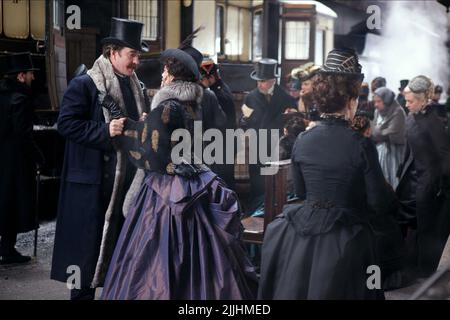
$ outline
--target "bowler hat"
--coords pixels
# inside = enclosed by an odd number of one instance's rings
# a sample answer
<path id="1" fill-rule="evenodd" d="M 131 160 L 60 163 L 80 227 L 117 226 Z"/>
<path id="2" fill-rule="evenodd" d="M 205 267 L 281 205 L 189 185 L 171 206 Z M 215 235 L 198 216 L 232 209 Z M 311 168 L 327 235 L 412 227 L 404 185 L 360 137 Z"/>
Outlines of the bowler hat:
<path id="1" fill-rule="evenodd" d="M 263 58 L 256 63 L 254 67 L 255 70 L 251 73 L 250 77 L 255 80 L 268 80 L 277 78 L 280 75 L 276 74 L 276 70 L 278 62 L 276 60 L 267 58 Z"/>
<path id="2" fill-rule="evenodd" d="M 328 53 L 326 60 L 324 64 L 319 72 L 327 74 L 336 74 L 354 76 L 358 77 L 362 80 L 365 76 L 361 72 L 362 67 L 359 63 L 358 57 L 356 53 L 353 49 L 347 48 L 341 49 L 334 49 Z"/>
<path id="3" fill-rule="evenodd" d="M 199 80 L 200 79 L 200 75 L 199 68 L 195 61 L 193 57 L 184 51 L 180 49 L 174 49 L 170 48 L 172 49 L 167 49 L 161 53 L 161 60 L 163 61 L 168 58 L 173 58 L 181 62 L 187 69 L 191 71 L 195 78 L 195 80 Z"/>
<path id="4" fill-rule="evenodd" d="M 113 17 L 111 21 L 111 28 L 109 37 L 102 39 L 102 44 L 115 44 L 120 46 L 125 47 L 131 48 L 139 51 L 148 52 L 149 49 L 147 44 L 142 41 L 142 33 L 143 23 L 134 20 L 124 19 Z"/>
<path id="5" fill-rule="evenodd" d="M 29 52 L 24 52 L 22 53 L 17 53 L 9 54 L 4 57 L 5 61 L 5 70 L 4 74 L 12 74 L 22 72 L 32 71 L 36 71 L 40 69 L 34 67 L 32 61 L 31 56 Z"/>

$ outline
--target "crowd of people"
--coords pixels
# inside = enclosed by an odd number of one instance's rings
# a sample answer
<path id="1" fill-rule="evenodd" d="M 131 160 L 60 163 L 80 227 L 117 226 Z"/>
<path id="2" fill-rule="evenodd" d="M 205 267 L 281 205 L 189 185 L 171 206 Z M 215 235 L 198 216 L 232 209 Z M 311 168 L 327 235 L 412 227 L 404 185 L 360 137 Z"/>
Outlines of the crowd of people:
<path id="1" fill-rule="evenodd" d="M 371 82 L 372 100 L 356 53 L 350 49 L 335 49 L 329 52 L 323 67 L 309 63 L 291 71 L 290 94 L 277 83 L 277 61 L 269 58 L 259 60 L 250 76 L 258 86 L 246 96 L 238 120 L 231 91 L 221 78 L 217 65 L 190 44 L 195 32 L 177 47 L 161 52 L 162 80 L 160 89 L 150 101 L 136 74 L 140 53 L 149 49 L 141 43 L 142 23 L 113 17 L 110 36 L 102 41 L 103 53 L 86 73 L 75 77 L 69 84 L 60 107 L 57 130 L 66 140 L 51 276 L 55 280 L 67 282 L 70 277 L 69 266 L 78 266 L 81 277 L 78 286 L 71 289 L 71 299 L 94 299 L 96 287 L 103 287 L 101 299 L 384 299 L 384 290 L 405 286 L 416 279 L 430 276 L 436 269 L 450 232 L 450 140 L 447 115 L 450 110 L 438 102 L 443 89 L 423 74 L 402 82 L 397 97 L 381 76 Z M 204 129 L 265 129 L 280 130 L 279 159 L 291 159 L 294 194 L 302 202 L 289 206 L 267 227 L 262 248 L 259 278 L 242 239 L 244 209 L 235 188 L 234 166 L 229 164 L 196 165 L 194 152 L 188 154 L 185 162 L 175 163 L 172 157 L 173 148 L 186 137 L 173 140 L 172 134 L 179 128 L 194 138 L 194 121 L 201 121 Z M 10 167 L 20 165 L 17 159 L 30 159 L 34 149 L 31 136 L 32 121 L 2 123 L 0 138 L 13 150 L 27 153 L 1 165 L 0 198 L 1 263 L 24 262 L 30 260 L 14 249 L 17 233 L 34 229 L 36 222 L 23 218 L 25 210 L 10 194 L 11 181 L 3 179 Z M 249 164 L 250 196 L 246 214 L 260 205 L 266 194 L 260 169 L 265 163 Z M 26 108 L 25 94 L 12 94 L 1 85 L 0 92 L 2 107 L 0 119 L 20 119 L 16 112 Z M 28 55 L 25 65 L 10 71 L 7 84 L 26 88 L 33 71 Z M 369 266 L 381 267 L 382 286 L 368 287 L 367 282 Z M 267 145 L 268 150 L 274 150 L 268 131 L 264 131 Z M 21 148 L 23 141 L 27 141 L 27 149 Z M 10 56 L 11 64 L 18 57 Z"/>

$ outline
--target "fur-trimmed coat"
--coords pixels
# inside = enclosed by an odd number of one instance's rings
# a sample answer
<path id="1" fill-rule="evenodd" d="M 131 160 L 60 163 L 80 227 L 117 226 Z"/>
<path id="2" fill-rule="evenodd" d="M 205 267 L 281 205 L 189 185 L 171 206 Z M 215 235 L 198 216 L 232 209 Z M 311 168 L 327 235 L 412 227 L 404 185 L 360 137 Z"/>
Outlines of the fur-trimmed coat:
<path id="1" fill-rule="evenodd" d="M 126 114 L 120 84 L 109 60 L 101 56 L 87 74 L 74 78 L 71 82 L 62 100 L 58 122 L 58 131 L 67 139 L 61 185 L 51 278 L 64 282 L 70 274 L 67 269 L 71 265 L 79 266 L 81 273 L 81 287 L 97 287 L 102 285 L 127 208 L 141 184 L 145 173 L 139 169 L 128 191 L 123 189 L 127 167 L 126 155 L 120 150 L 116 150 L 114 141 L 109 134 L 109 115 L 100 102 L 105 94 L 110 94 Z M 140 83 L 134 73 L 130 80 L 139 114 L 148 111 Z"/>

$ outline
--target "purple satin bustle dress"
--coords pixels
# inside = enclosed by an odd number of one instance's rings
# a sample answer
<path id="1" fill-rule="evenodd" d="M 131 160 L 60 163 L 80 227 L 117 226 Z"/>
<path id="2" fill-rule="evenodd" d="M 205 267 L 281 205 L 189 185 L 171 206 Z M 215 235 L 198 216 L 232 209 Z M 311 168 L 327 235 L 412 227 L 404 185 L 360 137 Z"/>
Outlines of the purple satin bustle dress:
<path id="1" fill-rule="evenodd" d="M 191 179 L 179 176 L 149 172 L 126 219 L 111 262 L 102 293 L 102 299 L 136 300 L 157 299 L 179 299 L 183 300 L 208 299 L 252 299 L 256 298 L 257 282 L 255 270 L 248 258 L 242 243 L 241 209 L 235 192 L 225 187 L 224 183 L 212 172 L 208 170 Z"/>

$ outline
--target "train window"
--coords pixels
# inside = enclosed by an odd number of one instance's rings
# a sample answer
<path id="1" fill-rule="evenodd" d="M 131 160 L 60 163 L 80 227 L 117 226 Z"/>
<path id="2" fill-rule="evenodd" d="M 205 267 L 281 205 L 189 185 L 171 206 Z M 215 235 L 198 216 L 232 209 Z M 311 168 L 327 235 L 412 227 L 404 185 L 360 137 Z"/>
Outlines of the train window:
<path id="1" fill-rule="evenodd" d="M 32 38 L 36 40 L 44 40 L 45 36 L 45 1 L 30 1 L 30 30 Z"/>
<path id="2" fill-rule="evenodd" d="M 262 28 L 263 24 L 262 17 L 262 10 L 254 12 L 253 19 L 253 47 L 252 45 L 253 51 L 253 60 L 257 59 L 262 57 Z"/>
<path id="3" fill-rule="evenodd" d="M 62 4 L 60 0 L 53 0 L 53 27 L 56 29 L 60 30 L 62 26 L 62 24 L 61 22 L 63 18 L 62 11 Z"/>
<path id="4" fill-rule="evenodd" d="M 225 44 L 225 52 L 227 59 L 234 61 L 249 61 L 250 59 L 251 36 L 247 30 L 251 30 L 251 26 L 252 22 L 250 9 L 242 8 L 235 6 L 228 6 L 227 9 L 226 37 Z"/>
<path id="5" fill-rule="evenodd" d="M 159 23 L 158 4 L 158 0 L 151 0 L 147 1 L 137 0 L 128 0 L 128 15 L 129 19 L 137 20 L 144 23 L 142 38 L 149 41 L 156 41 L 158 38 L 158 27 Z"/>
<path id="6" fill-rule="evenodd" d="M 27 39 L 29 36 L 29 12 L 28 8 L 29 4 L 29 0 L 3 0 L 3 26 L 4 36 L 17 39 Z"/>
<path id="7" fill-rule="evenodd" d="M 224 26 L 225 22 L 224 7 L 222 6 L 217 6 L 216 9 L 216 26 L 215 30 L 216 36 L 215 35 L 216 41 L 216 51 L 218 56 L 222 56 L 225 52 L 225 48 L 224 43 L 225 38 L 224 33 L 225 35 L 225 30 Z"/>
<path id="8" fill-rule="evenodd" d="M 285 59 L 292 60 L 305 60 L 309 59 L 310 31 L 310 21 L 287 21 L 285 25 Z"/>

